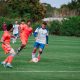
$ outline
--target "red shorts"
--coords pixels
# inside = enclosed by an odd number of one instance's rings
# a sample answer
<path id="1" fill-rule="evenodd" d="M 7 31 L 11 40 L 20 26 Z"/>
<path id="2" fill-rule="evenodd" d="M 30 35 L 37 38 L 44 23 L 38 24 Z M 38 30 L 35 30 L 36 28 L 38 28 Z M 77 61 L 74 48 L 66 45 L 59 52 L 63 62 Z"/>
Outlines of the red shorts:
<path id="1" fill-rule="evenodd" d="M 5 54 L 8 54 L 10 52 L 11 48 L 10 44 L 2 44 L 2 49 L 4 50 Z"/>
<path id="2" fill-rule="evenodd" d="M 20 38 L 23 45 L 26 45 L 28 41 L 28 37 L 24 35 L 20 35 Z"/>

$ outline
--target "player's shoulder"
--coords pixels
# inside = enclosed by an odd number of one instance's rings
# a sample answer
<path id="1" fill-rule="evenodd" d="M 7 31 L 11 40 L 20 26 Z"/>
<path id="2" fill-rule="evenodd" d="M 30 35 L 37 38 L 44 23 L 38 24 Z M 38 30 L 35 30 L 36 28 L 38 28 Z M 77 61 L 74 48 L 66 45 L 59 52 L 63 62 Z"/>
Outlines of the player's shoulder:
<path id="1" fill-rule="evenodd" d="M 4 31 L 3 35 L 4 33 L 4 37 L 5 36 L 9 35 L 9 32 L 8 31 Z"/>
<path id="2" fill-rule="evenodd" d="M 4 31 L 4 34 L 8 34 L 9 32 L 8 31 Z"/>
<path id="3" fill-rule="evenodd" d="M 30 30 L 33 30 L 32 26 L 31 28 L 30 26 Z"/>
<path id="4" fill-rule="evenodd" d="M 37 26 L 36 29 L 41 29 L 41 26 Z"/>

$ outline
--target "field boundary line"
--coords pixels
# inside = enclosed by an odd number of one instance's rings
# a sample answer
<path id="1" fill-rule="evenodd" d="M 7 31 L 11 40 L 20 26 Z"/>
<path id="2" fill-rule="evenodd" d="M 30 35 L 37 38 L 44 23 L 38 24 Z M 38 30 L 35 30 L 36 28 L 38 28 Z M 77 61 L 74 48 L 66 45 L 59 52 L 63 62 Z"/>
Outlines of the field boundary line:
<path id="1" fill-rule="evenodd" d="M 0 73 L 80 73 L 80 71 L 19 71 L 13 70 L 15 71 L 0 71 Z"/>

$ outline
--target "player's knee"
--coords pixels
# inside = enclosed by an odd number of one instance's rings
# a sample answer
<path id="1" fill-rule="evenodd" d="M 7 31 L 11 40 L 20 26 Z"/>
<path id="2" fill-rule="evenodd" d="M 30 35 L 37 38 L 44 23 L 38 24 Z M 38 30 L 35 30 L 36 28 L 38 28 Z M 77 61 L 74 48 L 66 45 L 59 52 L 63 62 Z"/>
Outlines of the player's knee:
<path id="1" fill-rule="evenodd" d="M 42 54 L 42 50 L 39 50 L 39 53 Z"/>
<path id="2" fill-rule="evenodd" d="M 36 53 L 36 50 L 38 49 L 34 48 L 33 53 Z"/>
<path id="3" fill-rule="evenodd" d="M 13 48 L 10 50 L 10 54 L 13 56 L 17 55 L 16 54 Z"/>

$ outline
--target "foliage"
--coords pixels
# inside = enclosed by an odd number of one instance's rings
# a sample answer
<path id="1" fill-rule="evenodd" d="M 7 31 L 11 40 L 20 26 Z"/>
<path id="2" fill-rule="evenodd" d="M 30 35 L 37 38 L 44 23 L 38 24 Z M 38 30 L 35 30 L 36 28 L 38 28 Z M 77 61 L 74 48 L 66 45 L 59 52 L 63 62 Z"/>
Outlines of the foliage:
<path id="1" fill-rule="evenodd" d="M 80 17 L 79 16 L 77 17 L 70 17 L 66 19 L 64 19 L 64 20 L 60 22 L 58 21 L 54 21 L 50 23 L 49 31 L 51 34 L 55 34 L 67 36 L 80 36 Z"/>
<path id="2" fill-rule="evenodd" d="M 50 23 L 49 32 L 49 33 L 57 35 L 61 34 L 60 33 L 60 29 L 61 25 L 59 21 L 54 21 Z"/>
<path id="3" fill-rule="evenodd" d="M 63 20 L 62 23 L 61 31 L 61 35 L 74 36 L 80 36 L 80 17 L 71 17 L 66 20 Z"/>
<path id="4" fill-rule="evenodd" d="M 1 16 L 6 16 L 11 18 L 20 17 L 24 18 L 25 17 L 32 19 L 34 21 L 42 19 L 45 15 L 46 10 L 44 6 L 41 4 L 40 4 L 39 0 L 1 0 L 0 3 L 0 10 L 1 12 L 0 13 L 4 15 L 0 15 Z M 3 6 L 2 7 L 2 5 L 3 5 Z M 7 8 L 7 9 L 6 10 L 6 8 Z M 6 12 L 5 13 L 5 11 L 6 11 Z M 6 15 L 6 13 L 7 13 L 7 14 Z"/>

